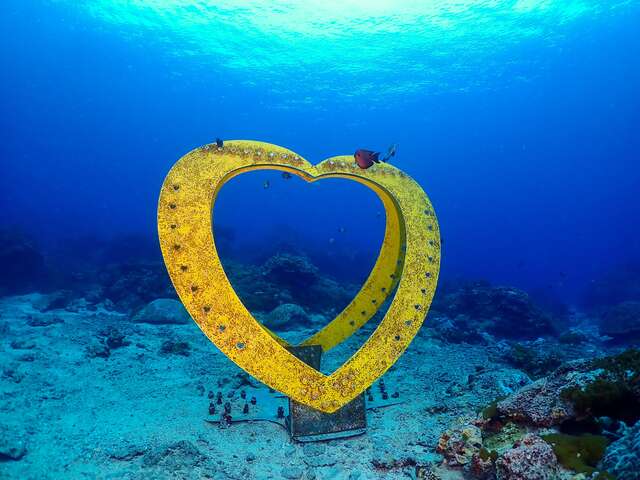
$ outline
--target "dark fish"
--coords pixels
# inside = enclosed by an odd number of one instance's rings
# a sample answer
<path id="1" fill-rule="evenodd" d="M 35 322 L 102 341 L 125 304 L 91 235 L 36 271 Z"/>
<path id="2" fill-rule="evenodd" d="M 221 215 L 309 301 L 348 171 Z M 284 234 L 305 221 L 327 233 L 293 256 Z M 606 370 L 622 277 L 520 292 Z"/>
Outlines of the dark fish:
<path id="1" fill-rule="evenodd" d="M 263 187 L 264 189 L 268 189 L 270 187 L 270 183 L 268 180 L 263 183 Z"/>
<path id="2" fill-rule="evenodd" d="M 284 180 L 288 180 L 292 178 L 292 175 L 288 172 L 282 172 L 282 177 Z"/>
<path id="3" fill-rule="evenodd" d="M 215 142 L 217 147 L 220 148 L 222 148 L 224 144 L 223 140 L 219 138 L 216 138 Z"/>
<path id="4" fill-rule="evenodd" d="M 367 169 L 375 163 L 379 163 L 379 152 L 374 152 L 369 150 L 363 149 L 358 149 L 354 154 L 354 159 L 358 166 L 362 169 Z"/>
<path id="5" fill-rule="evenodd" d="M 354 154 L 354 158 L 358 166 L 363 169 L 366 169 L 372 166 L 373 164 L 383 162 L 387 162 L 391 157 L 395 156 L 397 149 L 397 144 L 392 144 L 389 148 L 387 152 L 383 158 L 379 158 L 380 152 L 376 152 L 364 149 L 358 149 Z"/>
<path id="6" fill-rule="evenodd" d="M 394 156 L 395 156 L 396 152 L 397 152 L 398 144 L 394 144 L 390 146 L 387 152 L 387 154 L 384 161 L 386 161 L 390 158 Z"/>

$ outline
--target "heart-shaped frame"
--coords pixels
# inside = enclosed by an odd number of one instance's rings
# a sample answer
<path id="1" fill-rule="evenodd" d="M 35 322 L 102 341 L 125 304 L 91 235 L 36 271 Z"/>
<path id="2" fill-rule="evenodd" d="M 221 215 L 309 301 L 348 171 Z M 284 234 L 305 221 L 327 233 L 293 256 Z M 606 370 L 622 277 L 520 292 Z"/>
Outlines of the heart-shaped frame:
<path id="1" fill-rule="evenodd" d="M 290 150 L 267 143 L 251 141 L 227 141 L 222 148 L 212 143 L 191 151 L 174 165 L 163 183 L 158 204 L 158 233 L 165 263 L 178 295 L 194 320 L 211 341 L 234 362 L 257 379 L 297 401 L 324 412 L 333 413 L 359 395 L 395 363 L 414 338 L 423 322 L 435 292 L 440 266 L 440 240 L 438 223 L 430 201 L 420 186 L 406 174 L 392 165 L 382 163 L 365 170 L 359 168 L 350 156 L 333 157 L 314 166 Z M 288 171 L 310 182 L 328 178 L 343 178 L 356 181 L 372 189 L 382 200 L 386 213 L 386 230 L 379 256 L 370 275 L 353 301 L 330 323 L 302 344 L 320 344 L 325 351 L 346 339 L 369 320 L 397 285 L 397 291 L 384 318 L 370 337 L 355 354 L 328 377 L 304 363 L 285 349 L 287 342 L 256 321 L 238 297 L 226 276 L 216 250 L 214 239 L 213 204 L 222 185 L 241 173 L 261 169 Z"/>

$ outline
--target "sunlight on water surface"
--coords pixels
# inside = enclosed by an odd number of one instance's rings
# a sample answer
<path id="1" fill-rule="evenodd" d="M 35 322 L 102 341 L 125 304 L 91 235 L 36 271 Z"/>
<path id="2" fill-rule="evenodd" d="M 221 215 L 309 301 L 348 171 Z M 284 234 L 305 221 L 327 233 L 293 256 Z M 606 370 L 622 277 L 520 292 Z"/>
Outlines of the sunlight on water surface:
<path id="1" fill-rule="evenodd" d="M 407 95 L 437 93 L 444 91 L 490 88 L 506 74 L 526 82 L 544 69 L 547 58 L 565 37 L 579 34 L 582 19 L 602 19 L 632 7 L 630 1 L 546 0 L 499 1 L 495 0 L 458 1 L 448 0 L 424 1 L 356 0 L 311 2 L 303 1 L 218 1 L 154 0 L 148 1 L 94 0 L 77 5 L 97 20 L 119 28 L 121 34 L 137 41 L 142 33 L 146 41 L 158 44 L 172 57 L 189 57 L 198 60 L 203 71 L 220 66 L 241 77 L 244 84 L 259 84 L 282 96 L 298 98 L 291 103 L 303 102 L 310 95 L 379 98 L 383 99 L 399 93 Z M 525 56 L 519 55 L 519 48 L 533 48 L 536 53 Z M 290 82 L 290 75 L 296 75 L 296 82 Z"/>

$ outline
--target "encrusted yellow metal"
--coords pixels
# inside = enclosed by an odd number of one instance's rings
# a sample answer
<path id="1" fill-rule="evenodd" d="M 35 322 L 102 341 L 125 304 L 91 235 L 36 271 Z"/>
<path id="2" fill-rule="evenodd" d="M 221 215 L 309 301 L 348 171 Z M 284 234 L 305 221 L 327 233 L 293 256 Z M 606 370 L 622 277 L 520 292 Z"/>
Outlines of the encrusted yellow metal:
<path id="1" fill-rule="evenodd" d="M 360 394 L 395 363 L 417 333 L 431 304 L 438 278 L 440 261 L 440 241 L 438 224 L 432 205 L 421 187 L 405 173 L 390 164 L 378 164 L 366 170 L 359 169 L 351 156 L 332 157 L 314 166 L 290 150 L 271 144 L 252 141 L 226 141 L 223 148 L 211 143 L 190 152 L 173 165 L 162 186 L 158 208 L 158 229 L 161 248 L 169 274 L 180 298 L 194 320 L 211 341 L 232 360 L 257 379 L 297 401 L 327 413 L 334 412 Z M 347 362 L 330 375 L 324 375 L 298 359 L 284 348 L 287 343 L 255 320 L 236 294 L 226 276 L 216 250 L 213 233 L 215 227 L 212 210 L 218 191 L 230 179 L 245 172 L 260 169 L 287 171 L 311 182 L 327 178 L 343 178 L 356 181 L 369 187 L 381 198 L 386 212 L 386 230 L 380 253 L 372 272 L 355 298 L 335 319 L 302 344 L 319 344 L 326 351 L 350 336 L 369 320 L 397 286 L 397 290 L 385 316 L 371 336 Z"/>

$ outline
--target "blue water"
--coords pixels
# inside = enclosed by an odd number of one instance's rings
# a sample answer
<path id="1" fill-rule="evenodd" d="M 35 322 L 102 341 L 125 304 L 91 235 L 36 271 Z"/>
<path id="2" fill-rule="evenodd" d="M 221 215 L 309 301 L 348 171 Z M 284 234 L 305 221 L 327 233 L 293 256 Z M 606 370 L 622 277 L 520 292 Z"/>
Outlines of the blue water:
<path id="1" fill-rule="evenodd" d="M 640 3 L 605 0 L 436 1 L 218 2 L 93 0 L 84 2 L 4 0 L 0 6 L 1 122 L 0 224 L 17 226 L 35 237 L 44 250 L 56 251 L 83 238 L 108 239 L 135 234 L 155 245 L 156 204 L 161 182 L 173 163 L 189 150 L 216 139 L 256 139 L 286 146 L 315 163 L 329 156 L 351 153 L 358 148 L 385 150 L 392 142 L 401 145 L 394 163 L 419 181 L 434 202 L 443 234 L 443 278 L 476 278 L 548 292 L 570 302 L 605 271 L 640 260 L 638 219 L 640 215 L 640 92 Z M 381 207 L 374 195 L 358 185 L 335 180 L 310 186 L 297 179 L 287 182 L 272 172 L 243 175 L 222 190 L 216 220 L 234 232 L 235 243 L 227 255 L 255 258 L 283 239 L 314 254 L 320 266 L 336 276 L 363 278 L 382 238 Z M 88 255 L 93 245 L 87 240 L 73 255 Z"/>

